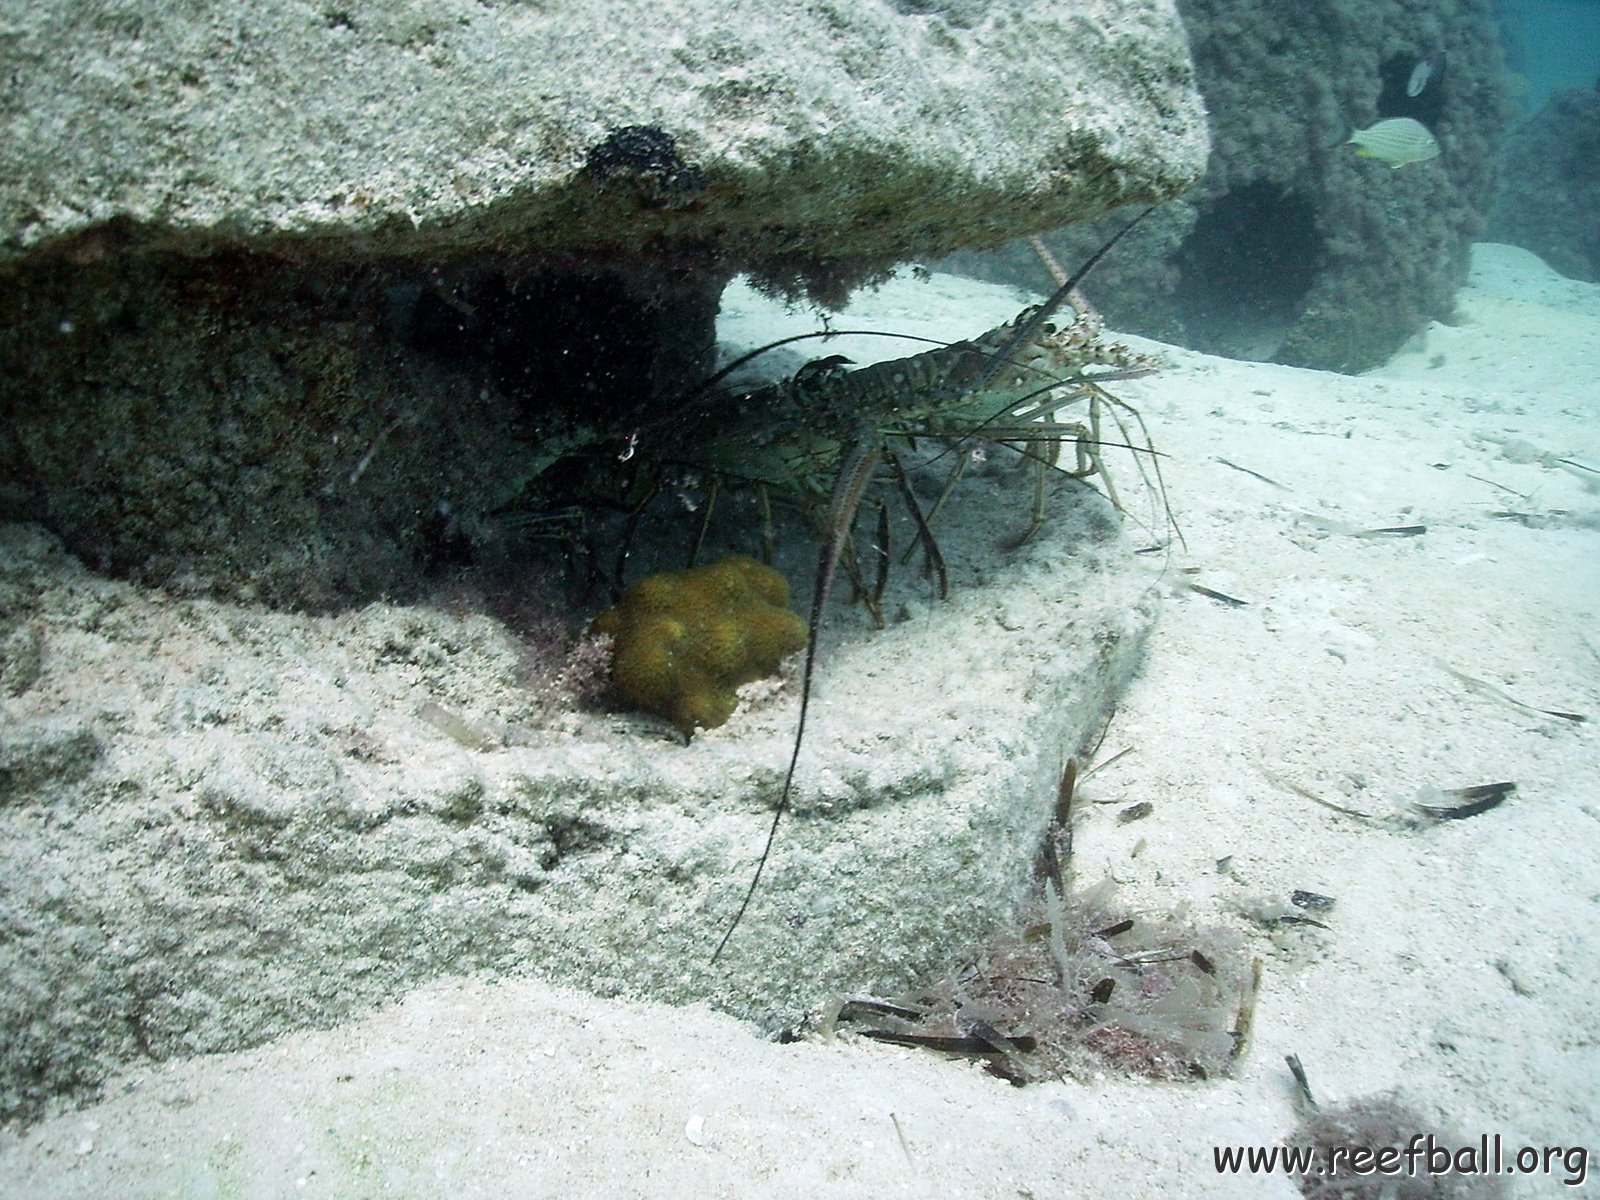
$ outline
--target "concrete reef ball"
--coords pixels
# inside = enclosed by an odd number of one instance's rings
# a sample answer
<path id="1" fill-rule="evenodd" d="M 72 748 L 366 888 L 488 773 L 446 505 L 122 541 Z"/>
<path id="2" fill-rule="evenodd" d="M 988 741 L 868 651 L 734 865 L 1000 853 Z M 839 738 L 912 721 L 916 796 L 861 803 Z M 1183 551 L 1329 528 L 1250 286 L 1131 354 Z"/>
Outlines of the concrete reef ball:
<path id="1" fill-rule="evenodd" d="M 619 605 L 594 619 L 589 632 L 613 636 L 612 682 L 627 704 L 666 718 L 687 737 L 697 728 L 713 728 L 726 722 L 736 708 L 738 686 L 774 673 L 784 656 L 805 647 L 809 633 L 807 623 L 788 609 L 789 585 L 780 573 L 746 556 L 732 555 L 708 566 L 650 575 L 629 586 Z"/>

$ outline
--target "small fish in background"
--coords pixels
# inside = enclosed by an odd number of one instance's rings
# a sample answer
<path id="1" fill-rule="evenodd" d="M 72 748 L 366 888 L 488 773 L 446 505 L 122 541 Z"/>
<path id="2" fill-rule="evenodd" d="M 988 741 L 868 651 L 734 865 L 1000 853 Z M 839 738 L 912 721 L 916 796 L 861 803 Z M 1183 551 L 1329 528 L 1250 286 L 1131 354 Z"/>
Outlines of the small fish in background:
<path id="1" fill-rule="evenodd" d="M 1357 156 L 1373 158 L 1387 162 L 1396 169 L 1409 163 L 1429 160 L 1439 155 L 1440 148 L 1433 134 L 1423 125 L 1414 119 L 1402 117 L 1381 120 L 1363 130 L 1353 130 L 1346 144 L 1355 144 Z"/>
<path id="2" fill-rule="evenodd" d="M 1405 91 L 1407 96 L 1413 98 L 1420 96 L 1429 83 L 1441 75 L 1445 64 L 1445 55 L 1441 50 L 1423 56 L 1418 59 L 1409 77 Z"/>

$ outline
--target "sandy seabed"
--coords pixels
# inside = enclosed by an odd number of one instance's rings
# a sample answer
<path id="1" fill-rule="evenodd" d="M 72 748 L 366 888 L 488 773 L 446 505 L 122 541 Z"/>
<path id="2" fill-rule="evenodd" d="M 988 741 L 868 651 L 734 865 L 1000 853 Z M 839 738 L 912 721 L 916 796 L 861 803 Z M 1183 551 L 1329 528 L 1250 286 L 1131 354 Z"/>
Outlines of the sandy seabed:
<path id="1" fill-rule="evenodd" d="M 1332 1105 L 1394 1092 L 1428 1129 L 1520 1147 L 1600 1147 L 1600 940 L 1600 764 L 1595 731 L 1600 713 L 1600 288 L 1559 278 L 1523 250 L 1479 245 L 1455 325 L 1435 325 L 1380 370 L 1355 379 L 1162 348 L 1163 372 L 1118 387 L 1149 421 L 1186 543 L 1162 566 L 1167 596 L 1145 660 L 1079 793 L 1074 872 L 1084 882 L 1111 874 L 1137 906 L 1245 928 L 1265 967 L 1250 1048 L 1232 1079 L 1172 1085 L 1108 1077 L 1014 1088 L 968 1063 L 846 1038 L 779 1045 L 710 1010 L 604 1000 L 531 981 L 445 981 L 336 1031 L 295 1034 L 254 1050 L 139 1069 L 109 1083 L 103 1102 L 0 1137 L 0 1192 L 7 1196 L 520 1196 L 1019 1197 L 1300 1194 L 1283 1175 L 1218 1177 L 1213 1148 L 1279 1143 L 1300 1119 L 1285 1055 L 1297 1056 L 1318 1099 Z M 957 338 L 1007 319 L 1023 301 L 1007 289 L 938 275 L 898 281 L 854 306 L 849 322 Z M 1507 802 L 1467 820 L 1418 821 L 1412 805 L 1426 789 L 1516 782 Z M 1263 932 L 1241 914 L 1300 888 L 1336 898 L 1324 924 Z M 723 336 L 755 344 L 786 321 L 732 297 Z M 1551 1173 L 1505 1177 L 1510 1196 L 1558 1195 L 1573 1175 L 1557 1161 Z M 1148 498 L 1129 488 L 1130 521 L 1148 518 Z M 1117 812 L 1148 800 L 1150 817 L 1121 825 Z"/>

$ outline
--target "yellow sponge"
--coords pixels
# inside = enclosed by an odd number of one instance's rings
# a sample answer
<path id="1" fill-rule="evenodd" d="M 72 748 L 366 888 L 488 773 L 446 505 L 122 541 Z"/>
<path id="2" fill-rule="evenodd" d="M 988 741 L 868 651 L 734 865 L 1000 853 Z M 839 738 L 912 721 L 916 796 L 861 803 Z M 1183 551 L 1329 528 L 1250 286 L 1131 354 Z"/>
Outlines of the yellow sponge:
<path id="1" fill-rule="evenodd" d="M 589 631 L 613 637 L 612 679 L 619 693 L 629 704 L 664 717 L 688 737 L 697 728 L 713 728 L 726 722 L 736 708 L 736 687 L 775 672 L 782 658 L 806 646 L 808 624 L 788 609 L 789 587 L 782 574 L 746 556 L 734 555 L 706 567 L 658 573 L 638 581 L 625 592 L 621 603 L 593 620 Z"/>

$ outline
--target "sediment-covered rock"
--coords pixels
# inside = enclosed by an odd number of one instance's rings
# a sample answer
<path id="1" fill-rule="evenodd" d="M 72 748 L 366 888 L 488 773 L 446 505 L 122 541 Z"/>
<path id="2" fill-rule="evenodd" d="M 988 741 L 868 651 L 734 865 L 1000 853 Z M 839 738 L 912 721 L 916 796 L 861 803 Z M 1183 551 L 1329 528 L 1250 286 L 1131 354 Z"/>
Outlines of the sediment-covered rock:
<path id="1" fill-rule="evenodd" d="M 1503 71 L 1494 20 L 1486 0 L 1391 0 L 1294 6 L 1259 0 L 1180 0 L 1211 122 L 1212 154 L 1201 184 L 1144 223 L 1125 250 L 1096 271 L 1087 291 L 1116 326 L 1214 353 L 1338 371 L 1361 371 L 1385 361 L 1406 338 L 1451 313 L 1455 291 L 1465 282 L 1470 244 L 1481 234 L 1492 197 L 1496 148 L 1506 120 Z M 1418 120 L 1437 136 L 1439 156 L 1396 169 L 1381 159 L 1356 157 L 1349 134 L 1394 116 Z M 954 270 L 1043 288 L 1049 278 L 1031 247 L 1021 242 L 990 257 L 964 253 L 949 264 Z M 1090 222 L 1044 239 L 1068 268 L 1106 236 L 1112 225 Z"/>
<path id="2" fill-rule="evenodd" d="M 1600 89 L 1568 89 L 1554 94 L 1541 110 L 1519 125 L 1507 138 L 1501 156 L 1496 202 L 1487 233 L 1488 239 L 1525 247 L 1570 279 L 1600 281 L 1600 156 Z"/>
<path id="3" fill-rule="evenodd" d="M 0 636 L 26 627 L 42 646 L 42 670 L 0 705 L 0 1051 L 0 1114 L 29 1114 L 54 1096 L 86 1094 L 118 1064 L 254 1046 L 292 1029 L 333 1024 L 435 977 L 481 972 L 562 980 L 598 993 L 710 1002 L 777 1029 L 843 991 L 903 989 L 1011 915 L 1027 887 L 1066 755 L 1090 741 L 1136 664 L 1153 612 L 1152 580 L 1135 568 L 1094 492 L 1059 495 L 1049 518 L 1071 528 L 996 560 L 993 504 L 952 502 L 939 534 L 951 569 L 952 599 L 933 601 L 913 572 L 900 572 L 886 600 L 898 621 L 875 633 L 860 609 L 840 608 L 830 623 L 791 806 L 755 901 L 721 959 L 710 960 L 750 881 L 789 762 L 797 707 L 794 686 L 753 685 L 731 722 L 687 744 L 653 720 L 558 703 L 527 669 L 536 633 L 468 612 L 379 604 L 329 617 L 203 599 L 178 600 L 89 573 L 37 527 L 0 526 L 0 582 L 14 599 Z M 1000 502 L 1025 523 L 1026 488 Z M 810 557 L 802 540 L 788 556 L 791 567 Z"/>

